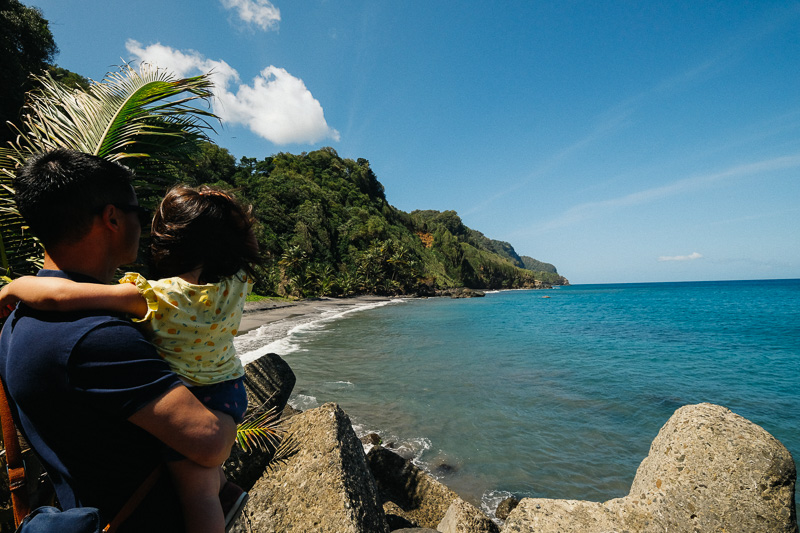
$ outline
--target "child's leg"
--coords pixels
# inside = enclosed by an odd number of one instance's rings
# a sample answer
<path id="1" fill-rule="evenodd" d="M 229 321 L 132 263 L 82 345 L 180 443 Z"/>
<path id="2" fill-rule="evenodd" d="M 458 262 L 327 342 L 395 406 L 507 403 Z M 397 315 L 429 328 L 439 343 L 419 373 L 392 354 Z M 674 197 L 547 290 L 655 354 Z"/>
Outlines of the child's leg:
<path id="1" fill-rule="evenodd" d="M 225 529 L 224 517 L 219 497 L 222 482 L 221 467 L 204 467 L 189 460 L 180 460 L 167 463 L 174 482 L 177 488 L 185 522 L 187 533 L 224 533 Z"/>
<path id="2" fill-rule="evenodd" d="M 225 518 L 220 497 L 220 491 L 227 481 L 224 473 L 221 467 L 206 468 L 187 460 L 167 461 L 177 487 L 185 520 L 187 533 L 225 533 Z M 237 424 L 241 421 L 248 403 L 242 377 L 238 379 L 205 386 L 197 386 L 188 388 L 207 408 L 232 417 Z M 240 494 L 241 489 L 236 487 Z"/>

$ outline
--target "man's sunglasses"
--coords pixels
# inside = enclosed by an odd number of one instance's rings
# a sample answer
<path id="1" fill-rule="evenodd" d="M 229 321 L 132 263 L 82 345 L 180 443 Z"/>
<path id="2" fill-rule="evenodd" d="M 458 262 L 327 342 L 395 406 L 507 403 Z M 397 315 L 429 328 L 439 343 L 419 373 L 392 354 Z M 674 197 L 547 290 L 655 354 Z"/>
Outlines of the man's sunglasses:
<path id="1" fill-rule="evenodd" d="M 152 219 L 152 215 L 149 209 L 139 205 L 120 204 L 116 203 L 110 203 L 115 207 L 126 213 L 136 212 L 140 223 L 143 226 L 150 226 Z M 102 212 L 105 207 L 104 205 L 97 209 Z"/>

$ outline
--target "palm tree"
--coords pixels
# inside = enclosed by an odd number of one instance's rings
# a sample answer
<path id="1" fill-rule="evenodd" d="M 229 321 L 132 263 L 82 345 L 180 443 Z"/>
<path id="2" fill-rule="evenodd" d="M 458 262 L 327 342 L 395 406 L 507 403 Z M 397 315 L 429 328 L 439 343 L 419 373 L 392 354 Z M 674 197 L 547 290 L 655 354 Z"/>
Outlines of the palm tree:
<path id="1" fill-rule="evenodd" d="M 59 147 L 67 148 L 122 162 L 136 171 L 137 180 L 134 184 L 140 197 L 146 198 L 160 195 L 170 178 L 174 165 L 184 162 L 197 147 L 198 141 L 207 139 L 206 131 L 212 128 L 207 120 L 217 117 L 197 104 L 212 97 L 211 83 L 207 74 L 178 80 L 168 72 L 146 65 L 137 70 L 126 64 L 100 82 L 92 83 L 88 89 L 70 88 L 56 81 L 47 73 L 37 78 L 41 88 L 28 94 L 26 108 L 20 127 L 11 126 L 17 132 L 16 141 L 0 150 L 0 276 L 7 281 L 14 276 L 35 271 L 43 251 L 20 216 L 13 202 L 13 178 L 16 171 L 31 155 Z"/>

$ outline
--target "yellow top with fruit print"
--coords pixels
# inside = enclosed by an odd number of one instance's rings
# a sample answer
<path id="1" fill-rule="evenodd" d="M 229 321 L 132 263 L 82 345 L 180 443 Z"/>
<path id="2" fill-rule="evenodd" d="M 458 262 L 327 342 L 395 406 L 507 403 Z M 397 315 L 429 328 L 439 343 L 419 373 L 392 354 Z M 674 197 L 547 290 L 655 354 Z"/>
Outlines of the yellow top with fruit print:
<path id="1" fill-rule="evenodd" d="M 242 270 L 234 276 L 222 279 L 219 283 L 196 285 L 177 277 L 149 281 L 136 273 L 127 273 L 119 283 L 134 283 L 147 302 L 148 312 L 144 318 L 135 320 L 147 324 L 152 333 L 151 339 L 160 354 L 177 374 L 191 385 L 208 385 L 238 378 L 244 375 L 243 367 L 235 352 L 233 341 L 240 324 L 246 297 L 252 289 L 253 281 Z"/>

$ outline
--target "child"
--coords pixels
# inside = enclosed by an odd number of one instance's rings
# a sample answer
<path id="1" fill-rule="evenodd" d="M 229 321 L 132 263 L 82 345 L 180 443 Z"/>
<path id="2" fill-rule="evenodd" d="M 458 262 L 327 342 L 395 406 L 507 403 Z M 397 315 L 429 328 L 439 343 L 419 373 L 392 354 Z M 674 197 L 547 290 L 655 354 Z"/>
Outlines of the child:
<path id="1" fill-rule="evenodd" d="M 247 403 L 243 382 L 244 369 L 231 344 L 241 319 L 246 296 L 252 288 L 253 268 L 259 261 L 258 246 L 253 231 L 252 208 L 243 206 L 225 191 L 203 186 L 196 188 L 176 186 L 167 193 L 153 218 L 151 237 L 152 274 L 158 281 L 148 281 L 138 274 L 126 273 L 118 286 L 78 283 L 59 278 L 23 277 L 0 290 L 0 308 L 19 299 L 32 307 L 48 310 L 104 309 L 129 313 L 138 317 L 152 334 L 152 341 L 161 355 L 201 402 L 209 408 L 223 412 L 241 423 Z M 187 531 L 221 533 L 230 524 L 246 502 L 247 494 L 226 480 L 221 467 L 205 468 L 172 452 L 167 462 L 180 496 Z"/>

